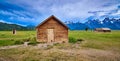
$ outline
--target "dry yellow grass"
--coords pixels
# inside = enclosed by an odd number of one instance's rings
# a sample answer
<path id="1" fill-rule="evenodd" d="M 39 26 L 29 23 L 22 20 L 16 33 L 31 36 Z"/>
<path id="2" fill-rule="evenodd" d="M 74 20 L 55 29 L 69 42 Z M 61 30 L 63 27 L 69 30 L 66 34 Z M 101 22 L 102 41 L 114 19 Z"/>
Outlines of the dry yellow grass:
<path id="1" fill-rule="evenodd" d="M 36 46 L 21 47 L 10 49 L 6 49 L 0 50 L 0 61 L 120 61 L 120 54 L 117 52 L 110 51 L 106 50 L 93 49 L 89 48 L 84 48 L 76 46 L 76 44 L 71 44 L 67 43 L 67 44 L 60 44 L 46 47 L 42 48 L 40 48 Z M 62 47 L 60 46 L 62 45 Z M 69 48 L 66 48 L 67 47 Z"/>

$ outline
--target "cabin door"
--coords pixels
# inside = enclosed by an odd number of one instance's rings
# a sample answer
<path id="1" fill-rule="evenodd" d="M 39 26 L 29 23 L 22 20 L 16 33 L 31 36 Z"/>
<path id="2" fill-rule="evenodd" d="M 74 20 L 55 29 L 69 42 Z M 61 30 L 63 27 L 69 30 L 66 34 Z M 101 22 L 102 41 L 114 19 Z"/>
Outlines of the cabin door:
<path id="1" fill-rule="evenodd" d="M 54 30 L 52 29 L 47 29 L 48 35 L 47 33 L 48 38 L 48 42 L 53 42 L 54 40 Z"/>

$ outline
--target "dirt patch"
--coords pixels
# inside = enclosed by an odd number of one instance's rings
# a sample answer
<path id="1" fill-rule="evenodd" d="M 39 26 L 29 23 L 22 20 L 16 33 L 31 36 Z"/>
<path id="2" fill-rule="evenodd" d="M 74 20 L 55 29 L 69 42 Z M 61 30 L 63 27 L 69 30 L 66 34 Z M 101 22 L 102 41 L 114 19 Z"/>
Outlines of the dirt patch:
<path id="1" fill-rule="evenodd" d="M 78 50 L 61 50 L 59 51 L 66 52 L 71 54 L 75 54 L 73 55 L 80 57 L 78 58 L 85 59 L 87 61 L 120 61 L 120 54 L 115 52 L 108 51 L 95 49 L 82 49 Z"/>
<path id="2" fill-rule="evenodd" d="M 0 49 L 9 49 L 21 47 L 24 45 L 14 45 L 12 46 L 8 46 L 0 47 Z"/>

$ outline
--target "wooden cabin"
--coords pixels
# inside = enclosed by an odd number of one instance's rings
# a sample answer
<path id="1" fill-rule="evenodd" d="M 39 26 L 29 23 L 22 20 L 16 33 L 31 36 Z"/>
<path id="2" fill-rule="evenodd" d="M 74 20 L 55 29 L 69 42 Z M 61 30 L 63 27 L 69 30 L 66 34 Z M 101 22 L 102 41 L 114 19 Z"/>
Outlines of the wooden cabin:
<path id="1" fill-rule="evenodd" d="M 102 32 L 111 32 L 111 29 L 109 28 L 97 28 L 93 31 Z"/>
<path id="2" fill-rule="evenodd" d="M 55 42 L 60 42 L 60 43 L 64 42 L 68 42 L 68 27 L 62 22 L 54 16 L 53 15 L 51 16 L 45 20 L 36 27 L 37 35 L 37 41 L 40 42 L 48 42 L 46 43 Z"/>

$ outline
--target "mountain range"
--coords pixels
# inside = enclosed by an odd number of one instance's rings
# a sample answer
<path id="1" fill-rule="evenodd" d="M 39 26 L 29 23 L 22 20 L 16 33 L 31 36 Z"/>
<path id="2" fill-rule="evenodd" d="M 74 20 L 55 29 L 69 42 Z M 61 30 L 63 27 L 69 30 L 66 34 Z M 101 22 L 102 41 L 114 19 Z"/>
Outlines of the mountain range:
<path id="1" fill-rule="evenodd" d="M 89 20 L 88 21 L 84 23 L 76 22 L 77 23 L 71 22 L 69 21 L 65 22 L 71 31 L 72 30 L 85 30 L 83 29 L 88 28 L 92 30 L 96 28 L 109 28 L 113 30 L 120 30 L 120 19 L 116 19 L 112 18 L 113 19 L 107 18 L 103 19 L 105 20 L 100 21 L 99 19 Z"/>
<path id="2" fill-rule="evenodd" d="M 14 29 L 19 30 L 34 30 L 35 27 L 34 27 L 30 25 L 25 27 L 26 26 L 23 26 L 15 24 L 11 24 L 0 22 L 0 31 L 9 31 Z"/>
<path id="3" fill-rule="evenodd" d="M 83 23 L 70 21 L 66 21 L 65 23 L 69 28 L 71 30 L 85 30 L 87 28 L 93 30 L 96 28 L 109 28 L 113 30 L 120 30 L 120 18 L 118 19 L 113 19 L 115 18 L 109 19 L 111 18 L 106 18 L 101 21 L 99 19 L 89 20 L 87 22 Z M 0 22 L 0 31 L 8 31 L 13 29 L 20 30 L 35 30 L 35 26 L 33 25 L 22 26 L 20 25 L 15 24 L 11 24 Z"/>

